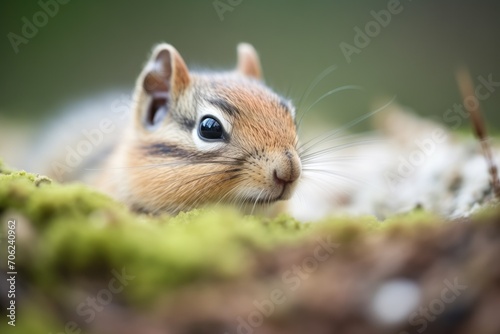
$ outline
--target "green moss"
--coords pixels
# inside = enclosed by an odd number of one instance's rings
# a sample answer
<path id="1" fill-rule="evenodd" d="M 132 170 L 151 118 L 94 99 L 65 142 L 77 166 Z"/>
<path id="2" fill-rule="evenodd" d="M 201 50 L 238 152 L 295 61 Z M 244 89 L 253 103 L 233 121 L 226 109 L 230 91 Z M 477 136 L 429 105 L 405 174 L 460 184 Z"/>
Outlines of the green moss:
<path id="1" fill-rule="evenodd" d="M 53 219 L 49 226 L 45 227 L 43 240 L 36 251 L 37 265 L 34 275 L 42 285 L 48 289 L 57 285 L 57 281 L 62 275 L 68 279 L 107 275 L 114 269 L 120 271 L 122 267 L 135 278 L 127 295 L 135 302 L 148 301 L 160 291 L 165 291 L 185 284 L 208 279 L 228 279 L 243 275 L 254 264 L 252 254 L 256 250 L 264 250 L 295 240 L 308 229 L 291 219 L 284 216 L 272 221 L 263 221 L 253 217 L 243 217 L 230 209 L 218 209 L 196 210 L 171 219 L 159 218 L 160 223 L 151 218 L 128 219 L 111 221 L 106 214 L 93 214 L 84 219 L 81 214 L 68 221 L 68 216 Z"/>
<path id="2" fill-rule="evenodd" d="M 500 204 L 499 200 L 495 200 L 490 203 L 490 205 L 482 207 L 476 211 L 472 214 L 472 218 L 476 221 L 481 222 L 486 222 L 498 216 L 498 212 L 500 208 Z"/>
<path id="3" fill-rule="evenodd" d="M 231 209 L 219 208 L 200 210 L 180 214 L 176 217 L 154 217 L 133 214 L 120 204 L 105 196 L 82 185 L 60 185 L 49 181 L 39 182 L 39 176 L 24 172 L 3 172 L 0 176 L 0 212 L 9 211 L 26 218 L 40 235 L 35 247 L 27 247 L 33 254 L 30 258 L 36 258 L 36 263 L 21 263 L 38 284 L 49 290 L 57 289 L 58 281 L 63 277 L 70 281 L 77 278 L 110 276 L 111 270 L 124 268 L 137 278 L 127 295 L 134 301 L 147 301 L 161 290 L 165 290 L 194 281 L 208 278 L 225 279 L 241 275 L 252 265 L 251 253 L 256 249 L 265 250 L 296 239 L 308 227 L 286 216 L 281 216 L 273 220 L 256 218 L 251 216 L 244 217 Z"/>
<path id="4" fill-rule="evenodd" d="M 104 210 L 118 218 L 131 218 L 126 212 L 122 206 L 105 196 L 82 185 L 61 185 L 53 183 L 47 178 L 22 171 L 14 172 L 7 172 L 3 171 L 0 175 L 0 210 L 12 210 L 20 213 L 27 218 L 37 227 L 41 228 L 55 220 L 80 220 L 89 217 L 90 214 L 100 210 Z"/>
<path id="5" fill-rule="evenodd" d="M 63 308 L 76 309 L 68 300 L 82 301 L 85 296 L 106 286 L 113 277 L 113 272 L 125 272 L 133 277 L 125 292 L 115 296 L 118 301 L 134 308 L 151 308 L 160 298 L 188 286 L 213 282 L 223 283 L 247 279 L 255 274 L 262 258 L 271 254 L 279 254 L 280 247 L 296 249 L 300 245 L 304 245 L 303 252 L 310 254 L 309 245 L 320 237 L 342 245 L 341 251 L 352 252 L 360 248 L 367 234 L 394 235 L 398 238 L 412 238 L 442 224 L 441 218 L 421 210 L 391 218 L 382 222 L 371 216 L 347 216 L 331 217 L 315 223 L 302 223 L 286 215 L 272 219 L 253 216 L 243 216 L 231 208 L 217 207 L 195 210 L 172 217 L 135 214 L 116 201 L 83 185 L 61 185 L 46 178 L 21 171 L 11 171 L 0 163 L 0 218 L 18 217 L 30 227 L 35 237 L 27 238 L 19 234 L 15 245 L 21 250 L 16 256 L 17 269 L 27 286 L 36 287 L 37 296 L 46 296 Z M 28 307 L 22 312 L 27 314 L 37 307 L 44 310 L 37 313 L 37 319 L 26 323 L 26 332 L 47 332 L 46 328 L 64 328 L 52 321 L 51 312 L 39 307 L 45 302 L 34 301 L 35 307 Z M 484 210 L 477 214 L 485 218 L 499 214 L 497 210 Z M 43 331 L 31 331 L 32 327 Z"/>
<path id="6" fill-rule="evenodd" d="M 45 334 L 57 334 L 65 332 L 64 325 L 59 323 L 58 319 L 54 318 L 47 309 L 41 309 L 40 305 L 31 300 L 29 301 L 24 301 L 22 307 L 17 306 L 15 327 L 8 325 L 7 321 L 11 321 L 7 318 L 1 320 L 5 320 L 0 323 L 0 333 Z"/>
<path id="7" fill-rule="evenodd" d="M 419 209 L 416 209 L 408 213 L 396 215 L 391 217 L 387 219 L 380 225 L 382 229 L 397 229 L 403 227 L 409 231 L 422 228 L 426 226 L 435 226 L 444 220 L 436 214 Z"/>
<path id="8" fill-rule="evenodd" d="M 126 272 L 136 277 L 123 297 L 130 303 L 145 304 L 157 297 L 160 291 L 165 292 L 187 284 L 209 280 L 229 280 L 246 275 L 257 263 L 256 253 L 304 240 L 309 235 L 318 234 L 335 236 L 335 240 L 344 243 L 353 243 L 367 232 L 374 233 L 381 229 L 415 226 L 421 224 L 435 224 L 439 219 L 424 212 L 416 212 L 381 223 L 372 217 L 335 217 L 312 224 L 301 223 L 286 215 L 271 219 L 242 215 L 228 208 L 211 208 L 182 213 L 175 217 L 138 215 L 128 211 L 125 207 L 110 198 L 83 185 L 61 185 L 39 176 L 21 171 L 10 171 L 0 164 L 0 213 L 15 214 L 26 218 L 37 233 L 37 243 L 23 246 L 30 253 L 24 258 L 29 259 L 18 264 L 33 282 L 49 293 L 56 295 L 61 288 L 61 279 L 67 284 L 75 284 L 83 278 L 105 281 L 112 277 L 112 270 L 121 271 L 124 267 Z"/>

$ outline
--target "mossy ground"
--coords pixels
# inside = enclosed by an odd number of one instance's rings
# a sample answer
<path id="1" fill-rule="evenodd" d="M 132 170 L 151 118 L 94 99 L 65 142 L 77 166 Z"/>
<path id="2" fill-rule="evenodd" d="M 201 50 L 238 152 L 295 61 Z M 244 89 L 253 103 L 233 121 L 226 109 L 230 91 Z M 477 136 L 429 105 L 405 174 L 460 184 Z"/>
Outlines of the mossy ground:
<path id="1" fill-rule="evenodd" d="M 342 300 L 347 310 L 363 298 L 356 295 L 346 298 L 345 293 L 357 294 L 355 287 L 375 288 L 376 284 L 394 276 L 423 279 L 421 273 L 431 268 L 439 272 L 462 272 L 472 281 L 486 280 L 490 284 L 488 271 L 480 270 L 481 278 L 471 277 L 464 268 L 476 267 L 479 248 L 467 253 L 472 246 L 464 240 L 470 233 L 482 238 L 486 229 L 490 236 L 499 236 L 498 212 L 482 214 L 481 221 L 486 221 L 482 229 L 470 221 L 452 224 L 426 212 L 416 212 L 381 222 L 371 217 L 337 217 L 314 223 L 299 222 L 285 215 L 272 219 L 241 215 L 230 208 L 211 208 L 182 213 L 175 217 L 135 214 L 119 203 L 83 185 L 60 185 L 46 178 L 21 171 L 11 171 L 0 164 L 0 216 L 3 222 L 16 218 L 16 255 L 18 316 L 16 328 L 0 324 L 3 333 L 55 333 L 64 332 L 67 321 L 73 321 L 86 332 L 119 332 L 124 318 L 132 318 L 135 326 L 146 318 L 153 319 L 147 324 L 178 333 L 208 333 L 236 329 L 238 314 L 247 314 L 252 311 L 252 298 L 265 295 L 275 286 L 286 286 L 284 274 L 297 263 L 301 264 L 315 253 L 319 244 L 327 242 L 339 245 L 339 251 L 301 282 L 303 288 L 290 296 L 288 305 L 268 319 L 263 326 L 270 332 L 277 328 L 285 328 L 294 323 L 295 307 L 303 311 L 299 318 L 318 319 L 332 311 L 332 307 Z M 99 315 L 99 321 L 88 322 L 76 312 L 79 304 L 107 287 L 115 272 L 123 271 L 134 278 Z M 435 260 L 449 260 L 456 255 L 442 251 L 463 245 L 463 264 L 439 264 Z M 326 307 L 320 301 L 322 296 L 339 296 Z M 331 292 L 339 283 L 346 284 L 345 289 Z M 2 291 L 1 305 L 7 307 L 6 295 Z M 487 264 L 491 257 L 483 255 L 480 263 Z M 120 315 L 119 320 L 113 318 L 117 311 Z M 316 309 L 317 316 L 308 315 Z M 3 260 L 6 247 L 2 246 Z"/>

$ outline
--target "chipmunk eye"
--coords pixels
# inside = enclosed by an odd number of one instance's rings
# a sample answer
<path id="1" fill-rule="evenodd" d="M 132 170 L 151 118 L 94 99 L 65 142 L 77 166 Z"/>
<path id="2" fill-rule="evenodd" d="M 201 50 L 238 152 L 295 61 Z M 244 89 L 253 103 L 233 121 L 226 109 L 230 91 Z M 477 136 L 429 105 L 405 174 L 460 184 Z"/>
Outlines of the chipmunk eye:
<path id="1" fill-rule="evenodd" d="M 215 140 L 224 140 L 224 131 L 222 126 L 218 120 L 214 117 L 210 116 L 205 116 L 200 122 L 198 130 L 199 136 L 201 139 L 210 141 Z"/>

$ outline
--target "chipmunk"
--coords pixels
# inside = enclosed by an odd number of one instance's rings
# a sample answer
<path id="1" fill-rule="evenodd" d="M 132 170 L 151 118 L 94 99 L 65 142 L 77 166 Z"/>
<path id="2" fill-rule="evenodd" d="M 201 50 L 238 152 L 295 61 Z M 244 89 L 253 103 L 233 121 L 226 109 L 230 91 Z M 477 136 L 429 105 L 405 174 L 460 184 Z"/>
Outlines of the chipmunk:
<path id="1" fill-rule="evenodd" d="M 47 128 L 28 150 L 25 161 L 17 166 L 62 181 L 83 181 L 95 186 L 138 212 L 175 214 L 205 205 L 218 203 L 235 204 L 245 212 L 272 215 L 284 211 L 302 221 L 320 219 L 328 215 L 341 213 L 372 214 L 382 219 L 393 214 L 421 208 L 450 217 L 466 216 L 499 193 L 496 172 L 494 156 L 500 156 L 498 147 L 485 159 L 477 148 L 472 150 L 464 141 L 457 140 L 440 124 L 421 119 L 392 100 L 362 117 L 298 145 L 294 105 L 264 85 L 258 54 L 250 44 L 239 44 L 237 69 L 225 72 L 190 72 L 176 48 L 166 44 L 161 44 L 153 49 L 151 56 L 137 80 L 131 110 L 111 121 L 103 111 L 116 111 L 109 99 L 92 98 L 91 103 L 71 103 L 71 113 L 62 114 L 47 132 Z M 357 136 L 340 136 L 352 125 L 385 109 L 385 115 L 378 115 L 380 134 Z M 301 119 L 319 100 L 351 85 L 328 91 L 301 114 Z M 484 135 L 484 125 L 475 131 Z"/>
<path id="2" fill-rule="evenodd" d="M 134 94 L 132 116 L 121 137 L 95 181 L 97 187 L 136 211 L 151 213 L 177 213 L 207 204 L 224 203 L 235 203 L 247 207 L 264 206 L 289 199 L 297 185 L 301 172 L 301 160 L 297 151 L 298 138 L 296 130 L 294 106 L 290 101 L 280 96 L 264 84 L 258 54 L 250 44 L 242 43 L 237 46 L 238 60 L 236 70 L 224 72 L 193 72 L 189 70 L 178 51 L 170 44 L 160 44 L 155 47 L 149 60 L 137 79 Z"/>

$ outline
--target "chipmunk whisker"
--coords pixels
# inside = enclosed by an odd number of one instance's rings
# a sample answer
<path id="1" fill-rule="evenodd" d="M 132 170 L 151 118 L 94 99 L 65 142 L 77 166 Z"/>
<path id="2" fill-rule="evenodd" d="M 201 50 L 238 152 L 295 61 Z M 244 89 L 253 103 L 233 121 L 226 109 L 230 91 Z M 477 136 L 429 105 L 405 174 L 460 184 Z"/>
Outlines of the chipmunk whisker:
<path id="1" fill-rule="evenodd" d="M 301 116 L 297 125 L 298 128 L 300 128 L 302 121 L 312 108 L 320 102 L 331 95 L 332 95 L 339 92 L 351 90 L 364 91 L 364 88 L 360 86 L 356 85 L 346 85 L 331 90 L 327 92 L 321 96 L 308 107 L 305 111 L 301 113 Z"/>
<path id="2" fill-rule="evenodd" d="M 311 166 L 317 166 L 326 165 L 331 166 L 331 163 L 335 162 L 336 163 L 350 162 L 357 161 L 364 161 L 370 159 L 370 157 L 361 155 L 338 156 L 326 155 L 322 156 L 309 159 L 303 161 L 303 167 L 304 165 Z M 326 159 L 321 159 L 321 158 L 325 158 Z"/>
<path id="3" fill-rule="evenodd" d="M 252 210 L 251 209 L 250 215 L 253 215 L 254 211 L 256 207 L 256 205 L 258 202 L 260 198 L 260 197 L 264 191 L 264 189 L 262 189 L 256 198 L 253 205 Z"/>
<path id="4" fill-rule="evenodd" d="M 311 83 L 305 92 L 301 97 L 299 100 L 297 109 L 301 109 L 302 105 L 303 102 L 306 101 L 309 96 L 321 81 L 338 68 L 337 65 L 330 65 L 317 76 Z"/>
<path id="5" fill-rule="evenodd" d="M 309 144 L 305 143 L 298 146 L 297 149 L 298 153 L 302 155 L 309 152 L 315 148 L 328 145 L 332 142 L 337 143 L 342 143 L 353 142 L 357 140 L 367 140 L 367 137 L 376 141 L 377 137 L 376 132 L 372 131 L 368 131 L 360 133 L 348 134 L 341 135 L 335 136 L 329 136 L 329 131 L 326 132 L 309 140 Z"/>
<path id="6" fill-rule="evenodd" d="M 329 169 L 313 168 L 306 168 L 308 167 L 304 168 L 303 167 L 304 177 L 314 176 L 312 175 L 318 174 L 329 177 L 332 180 L 336 180 L 336 181 L 340 180 L 357 185 L 365 186 L 369 186 L 375 189 L 375 185 L 374 185 L 364 178 L 359 177 L 355 177 L 350 173 L 346 173 Z M 328 177 L 326 181 L 323 177 L 322 180 L 327 182 Z"/>
<path id="7" fill-rule="evenodd" d="M 334 200 L 336 204 L 341 204 L 337 198 L 338 196 L 331 197 L 332 194 L 339 195 L 333 191 L 338 192 L 344 195 L 348 196 L 352 196 L 352 190 L 351 192 L 347 189 L 340 187 L 337 180 L 333 181 L 334 180 L 319 180 L 314 177 L 305 176 L 304 179 L 308 180 L 307 186 L 315 188 L 315 192 L 317 191 L 325 194 L 325 197 Z M 328 186 L 330 187 L 325 187 L 325 182 Z"/>
<path id="8" fill-rule="evenodd" d="M 341 144 L 311 152 L 306 154 L 299 154 L 302 162 L 306 162 L 318 157 L 324 156 L 328 158 L 327 153 L 332 153 L 344 150 L 348 148 L 366 145 L 370 145 L 378 142 L 380 142 L 376 140 L 371 139 L 367 140 L 359 140 L 355 142 Z"/>
<path id="9" fill-rule="evenodd" d="M 319 138 L 324 137 L 320 140 L 325 140 L 329 138 L 333 137 L 341 133 L 358 124 L 366 119 L 371 117 L 383 110 L 387 107 L 394 102 L 397 96 L 395 95 L 390 101 L 375 110 L 365 114 L 347 123 L 343 126 L 320 135 L 316 137 L 309 140 L 297 148 L 298 150 L 303 149 L 307 149 L 311 146 L 316 145 Z"/>

